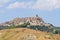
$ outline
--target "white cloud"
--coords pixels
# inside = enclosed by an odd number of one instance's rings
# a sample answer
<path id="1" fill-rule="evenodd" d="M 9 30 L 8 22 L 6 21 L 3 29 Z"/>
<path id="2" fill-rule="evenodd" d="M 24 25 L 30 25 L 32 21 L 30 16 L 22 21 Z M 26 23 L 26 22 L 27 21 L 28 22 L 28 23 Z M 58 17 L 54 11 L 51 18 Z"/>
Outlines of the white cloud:
<path id="1" fill-rule="evenodd" d="M 28 3 L 22 2 L 16 2 L 12 4 L 11 4 L 7 7 L 8 9 L 15 8 L 29 8 L 33 7 L 34 3 L 32 2 L 26 2 Z"/>
<path id="2" fill-rule="evenodd" d="M 35 9 L 53 9 L 60 8 L 60 0 L 38 0 L 35 2 L 17 2 L 10 4 L 7 8 L 11 9 L 14 8 L 22 8 Z"/>
<path id="3" fill-rule="evenodd" d="M 11 1 L 9 0 L 0 0 L 0 7 L 3 7 L 3 5 Z"/>
<path id="4" fill-rule="evenodd" d="M 11 0 L 0 0 L 0 3 L 6 3 L 10 1 Z"/>
<path id="5" fill-rule="evenodd" d="M 15 3 L 9 5 L 7 8 L 14 8 L 23 7 L 24 6 L 24 2 L 20 3 L 19 2 L 15 2 Z"/>

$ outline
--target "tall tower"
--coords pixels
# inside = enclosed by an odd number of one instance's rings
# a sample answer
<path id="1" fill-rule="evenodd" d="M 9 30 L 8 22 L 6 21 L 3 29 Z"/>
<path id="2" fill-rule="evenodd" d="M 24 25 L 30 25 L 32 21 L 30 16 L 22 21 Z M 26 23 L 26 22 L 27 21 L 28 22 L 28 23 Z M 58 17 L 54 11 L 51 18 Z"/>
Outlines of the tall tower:
<path id="1" fill-rule="evenodd" d="M 35 17 L 38 17 L 38 15 L 37 13 Z"/>

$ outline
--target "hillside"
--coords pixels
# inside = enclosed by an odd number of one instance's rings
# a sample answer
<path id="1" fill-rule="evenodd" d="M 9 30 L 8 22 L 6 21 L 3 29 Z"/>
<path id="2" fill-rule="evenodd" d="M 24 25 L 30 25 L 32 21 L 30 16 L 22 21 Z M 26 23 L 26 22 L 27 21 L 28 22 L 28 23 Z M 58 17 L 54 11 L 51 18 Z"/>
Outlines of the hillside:
<path id="1" fill-rule="evenodd" d="M 6 29 L 4 28 L 9 27 L 14 26 L 12 27 L 20 25 L 24 26 L 22 24 L 26 25 L 26 23 L 30 25 L 27 25 L 27 27 L 36 26 L 45 26 L 49 28 L 53 28 L 54 26 L 52 24 L 44 22 L 44 20 L 40 17 L 37 15 L 32 17 L 19 18 L 15 18 L 11 20 L 0 24 L 0 29 Z"/>
<path id="2" fill-rule="evenodd" d="M 0 40 L 60 40 L 60 35 L 56 34 L 58 35 L 54 34 L 41 31 L 33 30 L 25 28 L 13 28 L 15 29 L 10 29 L 0 30 Z"/>
<path id="3" fill-rule="evenodd" d="M 17 18 L 14 18 L 14 19 L 0 24 L 0 40 L 60 40 L 60 30 L 56 30 L 58 29 L 60 29 L 53 26 L 53 25 L 49 23 L 45 23 L 42 18 L 41 18 L 37 15 L 33 17 Z"/>

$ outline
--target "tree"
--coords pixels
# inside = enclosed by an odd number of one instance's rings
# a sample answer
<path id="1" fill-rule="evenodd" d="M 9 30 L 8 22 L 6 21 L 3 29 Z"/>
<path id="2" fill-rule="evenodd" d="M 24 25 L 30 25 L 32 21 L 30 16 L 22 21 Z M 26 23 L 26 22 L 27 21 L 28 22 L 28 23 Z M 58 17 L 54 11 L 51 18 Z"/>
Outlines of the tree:
<path id="1" fill-rule="evenodd" d="M 12 26 L 8 26 L 4 29 L 8 29 L 15 28 L 17 27 L 14 25 L 10 25 Z"/>
<path id="2" fill-rule="evenodd" d="M 22 24 L 17 26 L 18 27 L 25 27 L 23 28 L 28 27 L 26 26 L 31 24 L 28 22 L 26 22 Z"/>
<path id="3" fill-rule="evenodd" d="M 60 34 L 60 30 L 56 30 L 55 33 L 56 34 Z"/>

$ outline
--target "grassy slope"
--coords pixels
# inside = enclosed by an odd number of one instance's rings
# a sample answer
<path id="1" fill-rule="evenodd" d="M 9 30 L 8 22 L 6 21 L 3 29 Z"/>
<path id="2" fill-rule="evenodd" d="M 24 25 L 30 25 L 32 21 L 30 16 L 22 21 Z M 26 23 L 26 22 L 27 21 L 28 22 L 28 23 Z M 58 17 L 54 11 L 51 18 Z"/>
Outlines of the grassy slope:
<path id="1" fill-rule="evenodd" d="M 50 33 L 40 31 L 28 29 L 26 28 L 17 28 L 13 29 L 10 29 L 0 30 L 0 40 L 30 40 L 27 38 L 31 38 L 31 40 L 60 40 L 60 36 L 58 35 L 57 35 Z M 31 37 L 32 35 L 32 39 Z"/>

